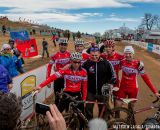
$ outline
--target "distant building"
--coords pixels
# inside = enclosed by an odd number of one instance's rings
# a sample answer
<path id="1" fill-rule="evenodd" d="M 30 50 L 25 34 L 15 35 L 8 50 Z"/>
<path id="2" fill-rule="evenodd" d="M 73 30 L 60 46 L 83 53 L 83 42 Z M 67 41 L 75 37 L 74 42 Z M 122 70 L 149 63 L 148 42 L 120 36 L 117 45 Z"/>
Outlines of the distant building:
<path id="1" fill-rule="evenodd" d="M 156 44 L 160 44 L 160 31 L 151 31 L 143 35 L 143 38 L 145 42 Z"/>

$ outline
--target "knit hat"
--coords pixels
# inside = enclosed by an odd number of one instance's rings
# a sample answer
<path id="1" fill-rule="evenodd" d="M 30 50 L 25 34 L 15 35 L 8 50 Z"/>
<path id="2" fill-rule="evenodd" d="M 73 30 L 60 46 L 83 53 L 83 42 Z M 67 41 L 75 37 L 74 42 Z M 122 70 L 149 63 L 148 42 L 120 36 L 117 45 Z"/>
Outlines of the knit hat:
<path id="1" fill-rule="evenodd" d="M 134 50 L 132 46 L 125 46 L 124 53 L 130 53 L 134 54 Z"/>
<path id="2" fill-rule="evenodd" d="M 11 46 L 10 45 L 5 43 L 5 44 L 2 45 L 1 51 L 5 50 L 6 49 L 11 49 Z"/>

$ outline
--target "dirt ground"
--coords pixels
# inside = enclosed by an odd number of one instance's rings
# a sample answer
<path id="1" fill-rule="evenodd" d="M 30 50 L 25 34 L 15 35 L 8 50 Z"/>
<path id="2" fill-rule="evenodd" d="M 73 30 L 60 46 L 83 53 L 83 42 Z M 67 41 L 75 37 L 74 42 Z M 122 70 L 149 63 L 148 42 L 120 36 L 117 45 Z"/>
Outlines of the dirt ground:
<path id="1" fill-rule="evenodd" d="M 160 56 L 153 54 L 151 54 L 144 50 L 135 46 L 134 45 L 135 53 L 135 58 L 137 58 L 143 61 L 145 65 L 145 68 L 146 72 L 149 76 L 152 82 L 157 89 L 157 90 L 160 89 L 159 85 L 160 83 L 160 75 L 159 77 L 160 69 Z M 138 97 L 138 101 L 136 104 L 136 109 L 142 108 L 151 104 L 155 97 L 153 94 L 141 78 L 142 77 L 138 77 L 139 91 Z M 47 63 L 48 63 L 49 59 L 49 58 L 42 59 L 42 58 L 32 58 L 28 59 L 25 59 L 25 65 L 24 67 L 26 71 L 31 70 Z M 154 112 L 156 110 L 150 110 L 145 112 L 137 114 L 136 115 L 137 124 L 141 124 L 142 121 L 147 117 L 151 116 Z M 54 52 L 58 50 L 58 46 L 55 48 L 54 49 L 52 41 L 50 41 L 50 37 L 46 37 L 46 39 L 49 43 L 49 49 L 50 55 Z M 42 44 L 41 46 L 42 38 L 44 37 L 38 36 L 36 37 L 38 49 L 39 51 L 39 55 L 41 55 L 42 51 Z M 124 47 L 126 44 L 121 42 L 116 45 L 116 50 L 120 52 L 123 52 Z M 8 41 L 9 37 L 7 35 L 6 37 L 0 38 L 0 49 L 2 44 L 3 43 L 7 41 Z M 68 47 L 70 51 L 73 51 L 74 49 L 73 44 L 71 41 Z"/>

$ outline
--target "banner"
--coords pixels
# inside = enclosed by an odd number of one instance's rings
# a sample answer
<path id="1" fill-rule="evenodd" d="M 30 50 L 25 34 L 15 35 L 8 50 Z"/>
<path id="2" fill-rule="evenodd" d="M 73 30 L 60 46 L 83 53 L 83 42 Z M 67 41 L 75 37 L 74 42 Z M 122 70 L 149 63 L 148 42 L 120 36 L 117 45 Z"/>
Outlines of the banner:
<path id="1" fill-rule="evenodd" d="M 22 112 L 20 118 L 21 120 L 30 119 L 34 112 L 34 107 L 32 93 L 33 89 L 43 81 L 46 79 L 47 64 L 45 65 L 40 67 L 25 73 L 20 75 L 13 78 L 13 89 L 12 87 L 11 92 L 15 93 L 17 96 L 22 98 L 22 106 L 23 104 Z M 46 100 L 49 96 L 53 94 L 53 83 L 50 85 L 52 85 L 51 88 L 45 87 L 38 93 L 36 97 L 35 102 L 42 102 Z M 54 72 L 53 68 L 52 70 L 52 74 Z"/>
<path id="2" fill-rule="evenodd" d="M 16 48 L 21 51 L 22 55 L 23 58 L 27 58 L 35 56 L 39 55 L 38 54 L 37 46 L 36 41 L 35 39 L 31 39 L 26 41 L 22 41 L 20 42 L 21 41 L 16 41 Z"/>
<path id="3" fill-rule="evenodd" d="M 20 31 L 16 32 L 10 32 L 10 35 L 11 39 L 16 40 L 14 41 L 18 40 L 25 41 L 25 40 L 29 40 L 29 38 L 30 40 L 29 35 L 27 31 Z"/>
<path id="4" fill-rule="evenodd" d="M 153 48 L 153 44 L 152 43 L 148 43 L 147 51 L 148 50 L 150 52 L 152 52 Z"/>

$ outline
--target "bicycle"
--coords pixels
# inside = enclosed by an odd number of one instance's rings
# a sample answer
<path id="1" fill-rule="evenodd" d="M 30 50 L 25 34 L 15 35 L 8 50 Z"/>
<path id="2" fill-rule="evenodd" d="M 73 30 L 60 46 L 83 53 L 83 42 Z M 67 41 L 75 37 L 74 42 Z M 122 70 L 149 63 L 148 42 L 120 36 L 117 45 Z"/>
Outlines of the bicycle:
<path id="1" fill-rule="evenodd" d="M 81 101 L 76 101 L 76 98 L 78 97 L 73 97 L 68 94 L 64 92 L 62 93 L 58 93 L 57 91 L 56 95 L 59 96 L 60 101 L 61 100 L 67 101 L 68 99 L 69 103 L 69 109 L 63 113 L 62 114 L 66 122 L 67 128 L 67 130 L 69 129 L 78 130 L 79 130 L 80 126 L 80 123 L 79 118 L 81 118 L 84 122 L 84 124 L 88 124 L 88 120 L 87 119 L 80 109 L 77 106 L 83 102 Z"/>
<path id="2" fill-rule="evenodd" d="M 124 111 L 129 114 L 128 115 L 126 118 L 122 118 L 127 121 L 130 126 L 131 124 L 131 128 L 130 129 L 135 130 L 138 129 L 133 127 L 136 125 L 135 117 L 135 114 L 143 112 L 149 110 L 158 108 L 158 110 L 153 117 L 155 119 L 160 123 L 160 100 L 158 97 L 155 101 L 151 102 L 154 103 L 150 105 L 146 107 L 145 107 L 135 110 L 133 108 L 133 103 L 138 99 L 133 99 L 135 98 L 131 99 L 120 99 L 121 101 L 128 104 L 128 108 L 121 107 L 117 108 L 119 109 L 119 112 L 124 112 Z M 159 102 L 159 104 L 154 104 L 158 102 Z"/>
<path id="3" fill-rule="evenodd" d="M 62 94 L 56 93 L 61 97 L 60 100 L 62 97 L 68 99 L 66 100 L 70 100 L 69 106 L 69 110 L 65 113 L 63 115 L 67 125 L 67 130 L 69 129 L 78 130 L 79 130 L 80 126 L 80 123 L 79 118 L 80 118 L 84 121 L 85 127 L 88 127 L 88 119 L 86 117 L 79 108 L 76 107 L 80 104 L 94 103 L 92 104 L 96 103 L 92 101 L 76 101 L 76 97 L 73 97 L 66 93 L 60 93 Z M 113 128 L 114 125 L 122 125 L 127 124 L 125 120 L 118 118 L 116 118 L 114 117 L 116 112 L 117 112 L 117 109 L 110 109 L 109 107 L 109 113 L 108 111 L 104 118 L 107 122 L 109 127 L 112 128 Z M 108 103 L 96 102 L 99 104 L 103 105 L 103 109 L 101 113 L 100 115 L 103 115 L 104 111 L 103 110 L 105 110 L 107 106 L 108 108 Z M 100 116 L 101 118 L 103 117 L 101 116 Z M 119 130 L 121 129 L 116 129 Z"/>
<path id="4" fill-rule="evenodd" d="M 155 103 L 159 101 L 159 103 L 156 107 L 155 105 L 154 107 L 159 109 L 155 112 L 157 113 L 154 113 L 154 115 L 152 117 L 146 118 L 142 124 L 143 127 L 142 130 L 146 130 L 144 129 L 148 128 L 148 130 L 159 130 L 160 128 L 160 98 L 158 98 L 154 101 L 152 102 Z M 151 129 L 154 128 L 155 127 L 155 129 Z"/>
<path id="5" fill-rule="evenodd" d="M 47 121 L 45 116 L 37 113 L 35 111 L 35 106 L 36 102 L 35 102 L 38 91 L 34 91 L 33 93 L 32 91 L 33 106 L 33 115 L 29 118 L 27 120 L 21 121 L 20 126 L 20 130 L 46 130 L 48 128 L 49 130 L 49 125 L 48 121 Z"/>

